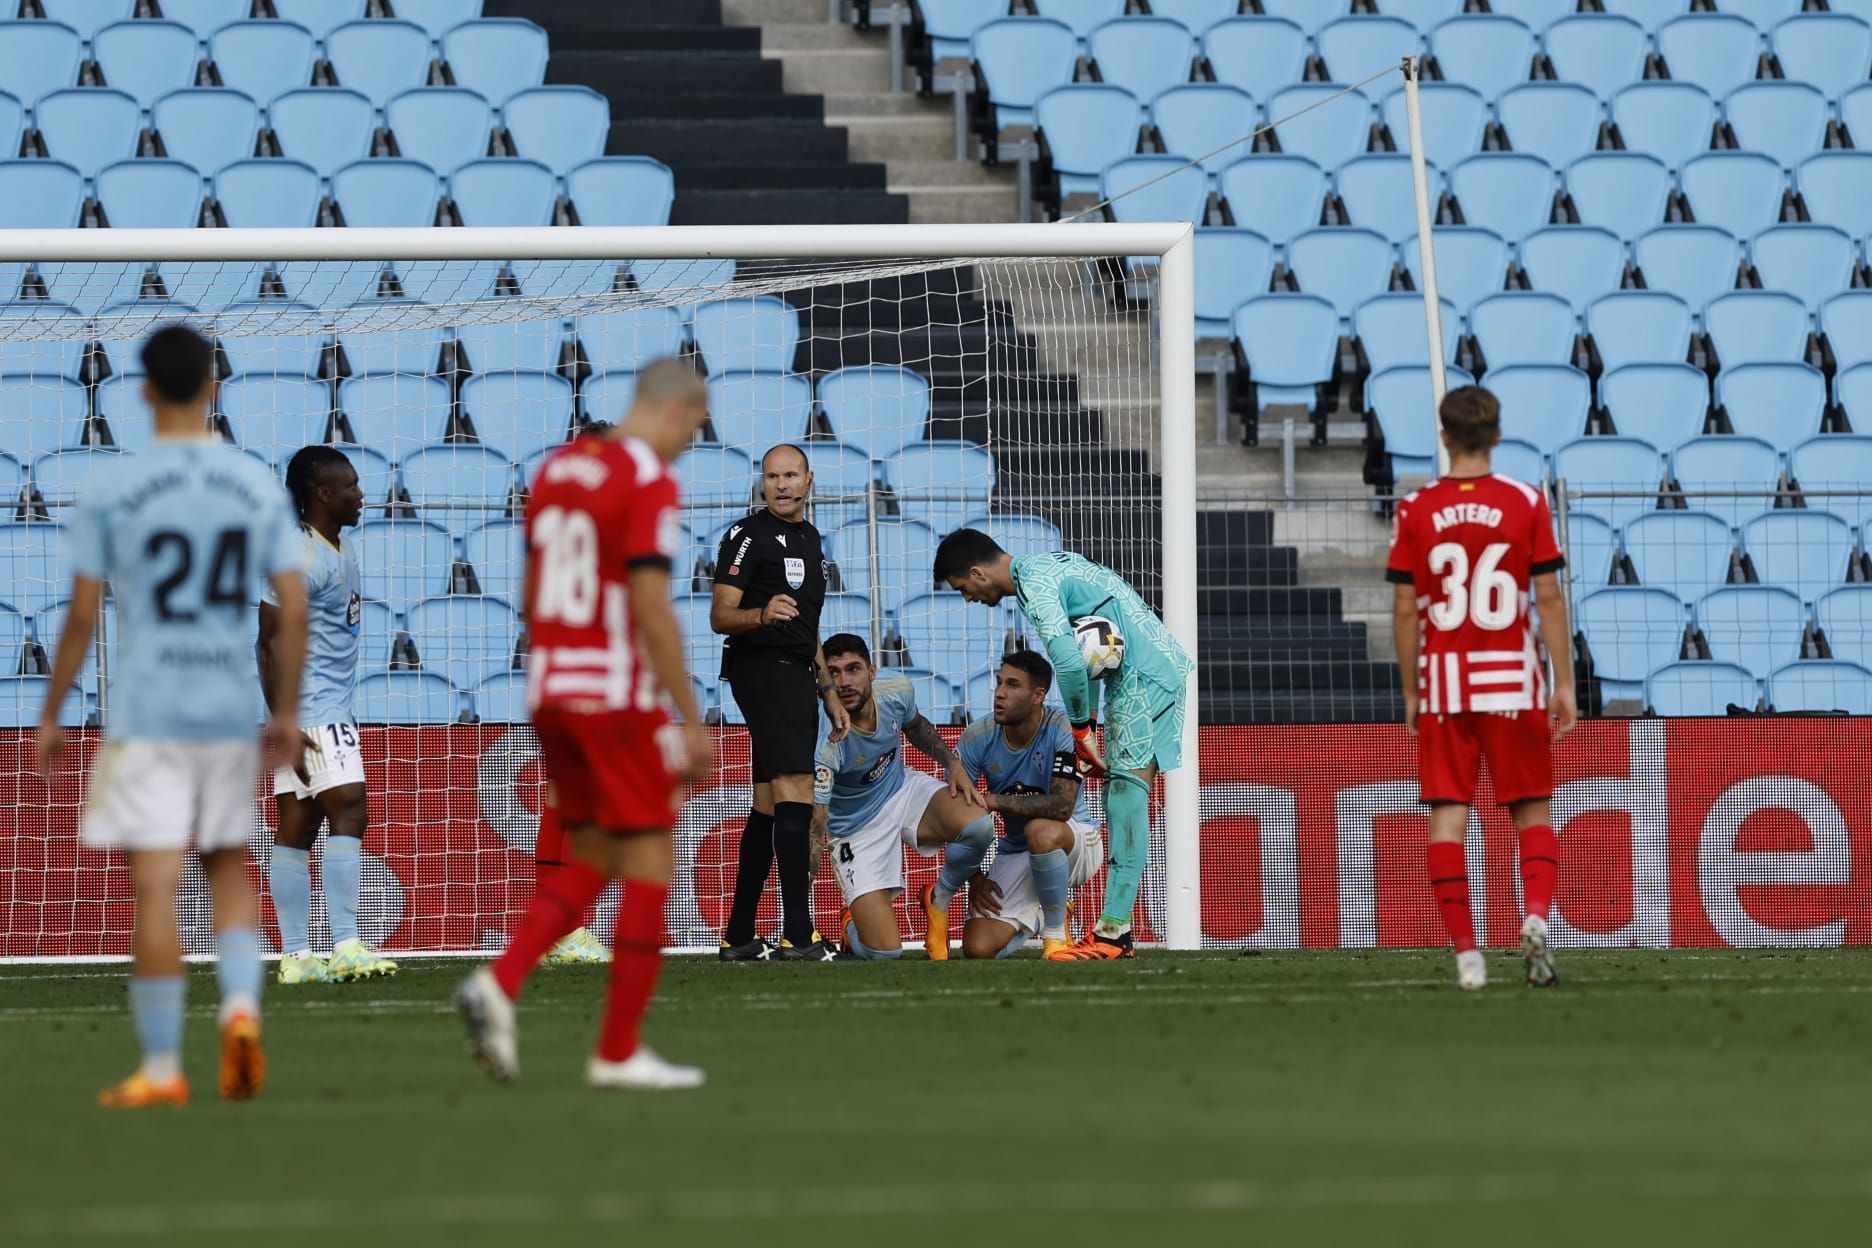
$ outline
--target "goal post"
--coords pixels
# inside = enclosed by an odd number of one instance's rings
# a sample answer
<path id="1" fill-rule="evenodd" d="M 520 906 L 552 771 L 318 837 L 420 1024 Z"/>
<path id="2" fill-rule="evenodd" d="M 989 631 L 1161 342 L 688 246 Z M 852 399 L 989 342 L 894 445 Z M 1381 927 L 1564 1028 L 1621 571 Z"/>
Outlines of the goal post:
<path id="1" fill-rule="evenodd" d="M 850 345 L 871 332 L 909 366 L 943 371 L 965 353 L 968 377 L 942 429 L 1002 429 L 1019 422 L 1019 445 L 985 447 L 1026 474 L 1026 494 L 1009 502 L 996 489 L 992 507 L 1045 512 L 1049 499 L 1032 484 L 1047 462 L 1060 463 L 1060 502 L 1073 508 L 1083 542 L 1067 532 L 1065 544 L 1111 563 L 1157 600 L 1167 627 L 1200 662 L 1198 632 L 1193 229 L 1187 224 L 1086 224 L 745 227 L 0 231 L 0 279 L 40 283 L 0 312 L 0 423 L 45 406 L 5 407 L 8 389 L 83 394 L 83 428 L 101 428 L 111 360 L 120 375 L 137 337 L 181 312 L 225 344 L 316 336 L 321 360 L 343 349 L 345 336 L 423 327 L 463 342 L 488 323 L 577 327 L 584 317 L 643 307 L 696 310 L 786 294 L 805 310 L 801 365 L 785 373 L 813 384 L 866 354 Z M 396 947 L 411 952 L 485 949 L 494 945 L 531 887 L 517 866 L 491 882 L 444 859 L 430 860 L 419 826 L 410 854 L 422 864 L 378 916 L 376 932 L 401 931 Z M 1160 836 L 1143 893 L 1155 937 L 1170 948 L 1201 946 L 1200 753 L 1197 677 L 1189 677 L 1181 769 L 1165 777 Z M 870 598 L 872 644 L 903 644 L 881 603 L 931 591 L 927 569 L 880 582 L 893 553 L 876 545 L 886 506 L 891 528 L 907 527 L 918 486 L 873 481 L 842 497 L 859 527 L 869 524 L 868 580 L 846 587 Z M 484 786 L 467 800 L 488 823 L 527 818 L 518 797 L 489 797 L 490 773 L 517 780 L 525 761 L 494 743 L 477 760 L 437 759 L 420 746 L 408 763 L 409 806 L 419 820 L 438 787 Z M 36 465 L 76 449 L 71 437 L 36 424 L 0 460 L 18 459 L 22 493 L 4 517 L 21 536 L 71 502 L 39 488 Z M 41 610 L 19 609 L 29 679 L 36 637 L 44 650 L 64 571 L 32 559 L 9 551 L 8 576 L 39 577 L 37 586 L 0 588 L 0 604 L 37 600 Z M 15 800 L 38 799 L 37 837 L 51 841 L 50 809 L 75 847 L 75 813 L 32 786 L 28 740 L 34 708 L 16 714 L 3 784 Z M 1122 434 L 1124 481 L 1100 482 L 1100 445 L 1074 443 L 1047 461 L 1044 439 L 1088 412 Z M 80 861 L 56 888 L 75 926 L 117 913 L 100 863 Z M 473 523 L 513 516 L 512 503 L 424 502 L 393 485 L 388 517 L 443 518 L 466 510 Z M 114 928 L 108 941 L 34 942 L 0 929 L 0 956 L 110 956 L 119 950 Z M 219 266 L 243 276 L 245 297 L 209 306 L 178 283 Z M 714 792 L 702 824 L 738 826 L 746 782 Z M 254 275 L 287 272 L 350 276 L 323 286 L 254 292 Z M 671 917 L 675 943 L 700 948 L 711 922 L 707 907 Z M 533 279 L 581 265 L 616 271 L 615 287 Z M 1137 309 L 1125 266 L 1139 262 L 1157 265 L 1148 311 Z M 383 286 L 375 299 L 351 300 L 359 273 L 369 280 L 387 263 L 409 288 Z M 478 265 L 500 268 L 494 297 L 467 285 L 461 271 Z M 966 315 L 965 348 L 926 330 L 933 321 Z M 974 515 L 936 483 L 920 496 L 953 517 Z M 720 868 L 695 847 L 685 878 L 700 898 L 705 874 Z M 460 393 L 441 440 L 456 450 L 481 435 L 460 433 Z M 708 557 L 721 532 L 696 521 L 693 538 L 698 556 Z M 49 379 L 28 375 L 42 358 L 78 356 L 83 368 L 48 365 Z M 55 325 L 32 311 L 88 303 Z M 531 832 L 497 830 L 512 851 L 530 846 Z M 569 373 L 580 345 L 575 330 L 561 329 Z M 338 394 L 341 380 L 320 363 L 315 380 Z M 100 687 L 87 713 L 109 730 Z M 340 434 L 341 400 L 333 400 L 332 439 L 363 442 Z M 72 300 L 89 273 L 116 298 L 91 290 Z M 718 260 L 738 262 L 732 282 L 708 265 Z M 144 265 L 169 283 L 151 296 Z M 988 499 L 963 490 L 967 503 L 989 513 Z M 256 804 L 257 848 L 267 822 Z M 450 593 L 460 593 L 461 571 L 452 567 Z M 424 573 L 416 557 L 398 573 Z M 953 677 L 959 694 L 967 672 L 936 673 Z M 111 663 L 101 651 L 92 680 Z"/>

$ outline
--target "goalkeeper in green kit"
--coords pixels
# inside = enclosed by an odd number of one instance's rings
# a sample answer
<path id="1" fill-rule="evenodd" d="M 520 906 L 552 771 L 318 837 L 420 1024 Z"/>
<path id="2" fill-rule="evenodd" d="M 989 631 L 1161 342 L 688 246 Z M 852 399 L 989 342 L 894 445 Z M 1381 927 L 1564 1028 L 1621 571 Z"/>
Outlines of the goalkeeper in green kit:
<path id="1" fill-rule="evenodd" d="M 1149 793 L 1157 774 L 1180 766 L 1186 683 L 1194 664 L 1180 644 L 1131 586 L 1110 569 L 1074 554 L 1059 552 L 1012 557 L 984 532 L 962 528 L 942 539 L 935 556 L 934 581 L 960 592 L 968 601 L 993 606 L 1012 593 L 1052 661 L 1083 772 L 1104 777 L 1103 804 L 1109 835 L 1110 867 L 1100 919 L 1082 943 L 1050 953 L 1052 960 L 1108 960 L 1133 957 L 1132 918 L 1138 887 L 1149 853 Z M 1101 754 L 1096 733 L 1098 695 L 1074 634 L 1074 621 L 1085 616 L 1101 616 L 1113 622 L 1126 643 L 1121 667 L 1106 678 L 1106 751 Z"/>

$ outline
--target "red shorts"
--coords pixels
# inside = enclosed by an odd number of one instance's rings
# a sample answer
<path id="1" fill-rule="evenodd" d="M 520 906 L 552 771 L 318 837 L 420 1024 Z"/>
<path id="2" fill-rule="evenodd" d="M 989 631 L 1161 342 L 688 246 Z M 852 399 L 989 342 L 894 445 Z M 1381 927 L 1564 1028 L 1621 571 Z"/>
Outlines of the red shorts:
<path id="1" fill-rule="evenodd" d="M 1442 715 L 1420 714 L 1418 721 L 1418 754 L 1421 801 L 1472 804 L 1482 760 L 1486 760 L 1497 801 L 1504 805 L 1527 799 L 1552 797 L 1553 777 L 1549 719 L 1546 709 L 1531 709 L 1513 713 L 1471 712 Z"/>
<path id="2" fill-rule="evenodd" d="M 567 829 L 594 824 L 607 831 L 671 830 L 685 798 L 683 782 L 677 778 L 665 748 L 680 751 L 681 739 L 664 712 L 630 710 L 579 714 L 549 704 L 534 711 L 533 720 L 548 778 L 553 783 L 561 816 Z"/>

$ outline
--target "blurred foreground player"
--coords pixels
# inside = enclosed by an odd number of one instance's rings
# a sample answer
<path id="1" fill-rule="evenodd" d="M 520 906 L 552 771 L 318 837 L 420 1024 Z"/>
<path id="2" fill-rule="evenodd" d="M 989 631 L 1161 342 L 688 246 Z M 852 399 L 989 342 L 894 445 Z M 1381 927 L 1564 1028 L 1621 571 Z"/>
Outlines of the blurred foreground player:
<path id="1" fill-rule="evenodd" d="M 92 769 L 81 836 L 92 849 L 125 849 L 135 892 L 135 930 L 129 1000 L 143 1057 L 138 1072 L 98 1096 L 109 1109 L 187 1104 L 190 1092 L 180 1066 L 187 982 L 174 907 L 191 837 L 200 855 L 213 904 L 220 992 L 220 1093 L 225 1099 L 245 1100 L 260 1092 L 265 1074 L 259 1018 L 262 978 L 257 902 L 246 872 L 254 786 L 263 755 L 254 734 L 252 605 L 256 580 L 266 582 L 279 608 L 265 743 L 286 766 L 297 766 L 304 746 L 295 720 L 307 628 L 300 534 L 286 496 L 264 465 L 209 433 L 213 348 L 195 331 L 174 325 L 155 332 L 143 347 L 143 395 L 153 410 L 154 440 L 147 449 L 102 468 L 65 524 L 73 584 L 36 741 L 37 766 L 50 779 L 59 772 L 67 743 L 58 714 L 88 651 L 107 583 L 115 596 L 121 638 L 111 679 L 111 728 Z"/>
<path id="2" fill-rule="evenodd" d="M 464 980 L 456 995 L 477 1063 L 503 1082 L 519 1075 L 514 1004 L 526 979 L 555 943 L 574 930 L 612 877 L 623 877 L 604 1023 L 585 1077 L 592 1087 L 689 1089 L 705 1082 L 702 1070 L 670 1064 L 639 1040 L 639 1027 L 660 970 L 674 854 L 672 832 L 684 798 L 684 781 L 708 773 L 714 754 L 683 659 L 682 636 L 669 594 L 672 561 L 683 542 L 677 486 L 670 469 L 707 416 L 704 382 L 684 362 L 665 358 L 640 371 L 632 407 L 623 422 L 605 434 L 587 434 L 550 454 L 535 477 L 527 508 L 526 618 L 530 636 L 529 701 L 546 771 L 568 834 L 570 860 L 543 879 L 501 958 Z M 672 700 L 683 721 L 672 724 L 665 708 Z"/>
<path id="3" fill-rule="evenodd" d="M 1398 505 L 1386 578 L 1395 584 L 1394 630 L 1408 731 L 1418 738 L 1420 799 L 1431 805 L 1426 868 L 1443 922 L 1457 952 L 1459 985 L 1468 991 L 1486 986 L 1486 967 L 1475 938 L 1463 844 L 1481 763 L 1486 759 L 1496 798 L 1510 809 L 1519 838 L 1525 920 L 1520 934 L 1528 984 L 1541 988 L 1558 982 L 1549 946 L 1548 917 L 1556 882 L 1557 846 L 1549 815 L 1553 776 L 1551 745 L 1571 732 L 1576 720 L 1568 616 L 1556 573 L 1564 566 L 1546 499 L 1535 487 L 1491 473 L 1490 454 L 1500 437 L 1500 408 L 1494 394 L 1468 385 L 1447 393 L 1440 406 L 1441 438 L 1449 454 L 1448 475 L 1406 496 Z M 1530 587 L 1555 681 L 1549 693 L 1529 609 Z"/>

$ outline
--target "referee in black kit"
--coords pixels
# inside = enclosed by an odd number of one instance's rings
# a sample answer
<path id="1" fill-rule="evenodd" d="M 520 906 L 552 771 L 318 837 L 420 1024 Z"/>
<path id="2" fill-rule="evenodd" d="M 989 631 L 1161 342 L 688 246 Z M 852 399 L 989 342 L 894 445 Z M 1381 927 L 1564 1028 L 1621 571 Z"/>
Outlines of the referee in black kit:
<path id="1" fill-rule="evenodd" d="M 752 752 L 753 803 L 740 843 L 733 907 L 718 953 L 722 961 L 783 960 L 830 961 L 836 950 L 817 933 L 812 915 L 809 841 L 813 809 L 813 766 L 819 739 L 819 710 L 823 704 L 838 736 L 849 726 L 849 717 L 827 677 L 817 631 L 827 585 L 820 533 L 803 515 L 814 482 L 805 451 L 783 443 L 767 452 L 761 464 L 766 506 L 728 529 L 718 553 L 710 617 L 712 631 L 725 636 L 722 672 L 748 725 Z M 757 911 L 770 868 L 778 858 L 783 938 L 775 948 L 756 935 Z"/>

